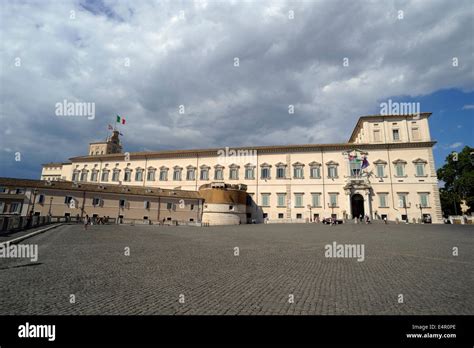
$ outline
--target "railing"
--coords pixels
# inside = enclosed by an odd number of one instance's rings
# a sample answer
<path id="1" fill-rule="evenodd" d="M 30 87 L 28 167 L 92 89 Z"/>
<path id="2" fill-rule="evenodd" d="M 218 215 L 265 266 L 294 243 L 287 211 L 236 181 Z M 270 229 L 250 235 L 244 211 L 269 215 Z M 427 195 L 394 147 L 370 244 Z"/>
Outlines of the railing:
<path id="1" fill-rule="evenodd" d="M 45 216 L 30 216 L 32 217 L 13 215 L 0 215 L 0 233 L 9 233 L 40 226 L 45 225 L 52 223 L 51 217 Z"/>

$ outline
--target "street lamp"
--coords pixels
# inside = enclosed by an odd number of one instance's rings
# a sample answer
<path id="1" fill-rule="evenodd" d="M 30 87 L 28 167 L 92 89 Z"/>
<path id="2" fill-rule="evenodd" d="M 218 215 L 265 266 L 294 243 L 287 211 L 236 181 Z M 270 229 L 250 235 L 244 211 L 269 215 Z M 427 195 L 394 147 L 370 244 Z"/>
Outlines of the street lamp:
<path id="1" fill-rule="evenodd" d="M 36 198 L 37 192 L 38 194 L 38 189 L 34 189 L 33 192 L 34 194 L 33 199 L 32 208 L 30 212 L 31 216 L 34 212 Z"/>
<path id="2" fill-rule="evenodd" d="M 411 207 L 411 203 L 406 204 L 406 197 L 404 197 L 403 200 L 403 206 L 405 210 L 406 220 L 407 225 L 409 222 L 407 210 L 407 208 L 410 208 Z"/>
<path id="3" fill-rule="evenodd" d="M 50 199 L 50 203 L 49 208 L 48 215 L 51 216 L 51 210 L 52 206 L 53 196 L 51 196 Z"/>
<path id="4" fill-rule="evenodd" d="M 334 214 L 334 209 L 336 205 L 334 204 L 336 203 L 328 203 L 328 207 L 330 207 L 332 211 L 331 214 L 331 219 Z"/>
<path id="5" fill-rule="evenodd" d="M 423 212 L 422 214 L 423 205 L 421 204 L 416 204 L 416 207 L 420 209 L 420 215 L 422 224 L 424 222 L 423 219 Z"/>

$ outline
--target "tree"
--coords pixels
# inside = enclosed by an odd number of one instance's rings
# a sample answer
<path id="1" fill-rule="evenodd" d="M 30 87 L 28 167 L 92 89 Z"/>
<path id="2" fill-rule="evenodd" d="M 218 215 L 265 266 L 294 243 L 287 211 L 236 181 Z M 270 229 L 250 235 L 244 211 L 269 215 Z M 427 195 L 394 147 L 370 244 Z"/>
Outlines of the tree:
<path id="1" fill-rule="evenodd" d="M 466 146 L 458 153 L 454 152 L 447 156 L 445 165 L 437 170 L 438 179 L 444 181 L 445 185 L 440 191 L 441 204 L 444 216 L 456 214 L 461 214 L 459 203 L 464 199 L 469 207 L 468 213 L 471 213 L 474 209 L 474 148 Z"/>

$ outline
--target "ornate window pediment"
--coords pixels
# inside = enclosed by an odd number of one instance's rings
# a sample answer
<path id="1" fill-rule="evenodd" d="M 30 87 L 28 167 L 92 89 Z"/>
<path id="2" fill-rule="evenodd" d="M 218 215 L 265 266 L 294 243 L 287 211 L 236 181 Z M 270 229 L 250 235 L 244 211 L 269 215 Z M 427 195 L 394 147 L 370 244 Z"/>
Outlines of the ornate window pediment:
<path id="1" fill-rule="evenodd" d="M 306 166 L 302 163 L 300 162 L 297 162 L 293 163 L 293 166 L 296 167 L 302 167 Z"/>
<path id="2" fill-rule="evenodd" d="M 379 159 L 373 162 L 373 163 L 377 165 L 378 164 L 386 165 L 387 163 L 386 161 Z"/>
<path id="3" fill-rule="evenodd" d="M 392 163 L 397 164 L 404 164 L 408 163 L 404 160 L 401 159 L 397 159 L 392 162 Z"/>
<path id="4" fill-rule="evenodd" d="M 326 162 L 327 167 L 328 166 L 337 166 L 340 164 L 332 160 L 328 162 Z"/>
<path id="5" fill-rule="evenodd" d="M 286 164 L 282 162 L 278 162 L 278 163 L 274 165 L 277 167 L 286 167 Z"/>
<path id="6" fill-rule="evenodd" d="M 422 163 L 427 164 L 428 162 L 426 160 L 419 158 L 416 159 L 411 162 L 416 163 Z"/>
<path id="7" fill-rule="evenodd" d="M 260 167 L 265 167 L 269 168 L 273 166 L 265 162 L 261 164 Z"/>
<path id="8" fill-rule="evenodd" d="M 232 163 L 233 164 L 229 165 L 229 168 L 233 169 L 237 169 L 241 167 L 240 166 L 236 164 Z"/>
<path id="9" fill-rule="evenodd" d="M 245 168 L 255 168 L 256 167 L 255 164 L 249 163 L 248 162 L 245 166 Z"/>
<path id="10" fill-rule="evenodd" d="M 200 169 L 210 169 L 210 166 L 204 164 L 200 166 Z"/>
<path id="11" fill-rule="evenodd" d="M 161 166 L 160 169 L 161 171 L 165 171 L 169 170 L 169 168 L 165 166 Z"/>
<path id="12" fill-rule="evenodd" d="M 310 167 L 314 167 L 321 166 L 321 163 L 314 161 L 310 162 L 309 165 Z"/>

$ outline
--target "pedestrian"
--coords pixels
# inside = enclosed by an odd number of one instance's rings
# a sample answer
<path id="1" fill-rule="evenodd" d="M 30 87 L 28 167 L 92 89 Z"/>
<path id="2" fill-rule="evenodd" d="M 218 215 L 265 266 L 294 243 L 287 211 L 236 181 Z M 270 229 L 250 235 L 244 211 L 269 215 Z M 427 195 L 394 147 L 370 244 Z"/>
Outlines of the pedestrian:
<path id="1" fill-rule="evenodd" d="M 84 221 L 84 230 L 87 230 L 87 227 L 89 223 L 89 217 L 87 214 L 86 217 L 85 216 L 83 223 Z"/>
<path id="2" fill-rule="evenodd" d="M 384 220 L 384 224 L 387 224 L 387 218 L 385 215 Z"/>

